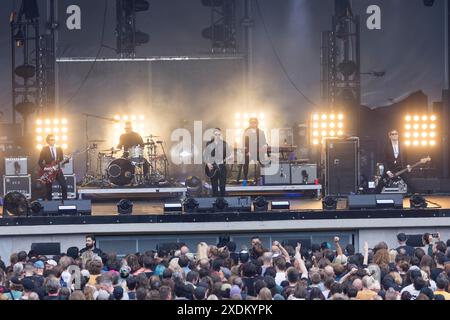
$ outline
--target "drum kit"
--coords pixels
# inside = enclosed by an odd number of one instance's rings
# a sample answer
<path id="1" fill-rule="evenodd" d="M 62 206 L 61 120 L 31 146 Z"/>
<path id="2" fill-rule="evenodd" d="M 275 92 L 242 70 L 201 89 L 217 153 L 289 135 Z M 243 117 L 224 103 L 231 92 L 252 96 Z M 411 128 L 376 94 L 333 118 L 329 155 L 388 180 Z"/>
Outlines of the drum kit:
<path id="1" fill-rule="evenodd" d="M 141 146 L 132 146 L 126 150 L 113 148 L 101 150 L 97 151 L 97 169 L 94 171 L 90 170 L 94 154 L 89 154 L 87 174 L 83 182 L 83 186 L 94 185 L 99 185 L 103 187 L 112 186 L 152 186 L 165 181 L 168 174 L 168 161 L 165 153 L 163 141 L 157 141 L 153 140 L 159 136 L 150 135 L 145 137 L 147 141 Z M 91 140 L 90 143 L 94 143 L 92 149 L 98 150 L 98 143 L 106 142 L 103 140 Z"/>

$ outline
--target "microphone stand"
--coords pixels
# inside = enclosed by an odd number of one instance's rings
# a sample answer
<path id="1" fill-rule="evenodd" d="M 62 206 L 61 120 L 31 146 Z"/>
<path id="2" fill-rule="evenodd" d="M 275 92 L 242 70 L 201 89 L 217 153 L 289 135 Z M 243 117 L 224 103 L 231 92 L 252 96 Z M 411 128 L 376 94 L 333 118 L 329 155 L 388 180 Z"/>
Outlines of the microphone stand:
<path id="1" fill-rule="evenodd" d="M 119 121 L 113 118 L 106 117 L 95 115 L 97 114 L 85 113 L 81 113 L 85 118 L 85 146 L 88 151 L 87 153 L 86 151 L 86 165 L 85 169 L 86 169 L 85 175 L 85 179 L 84 180 L 87 180 L 88 177 L 90 172 L 89 171 L 91 168 L 89 149 L 89 130 L 88 132 L 89 125 L 88 127 L 89 118 L 94 118 L 102 120 L 104 120 L 112 122 L 119 122 Z M 86 182 L 88 181 L 84 181 L 83 185 L 84 184 L 88 183 Z"/>

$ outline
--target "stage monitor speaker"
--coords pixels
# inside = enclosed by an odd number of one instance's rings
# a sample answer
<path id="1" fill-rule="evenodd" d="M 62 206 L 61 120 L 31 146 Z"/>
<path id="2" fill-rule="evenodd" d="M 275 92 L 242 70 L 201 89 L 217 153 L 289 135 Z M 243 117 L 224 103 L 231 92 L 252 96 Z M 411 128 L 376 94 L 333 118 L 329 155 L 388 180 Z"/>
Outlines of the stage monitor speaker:
<path id="1" fill-rule="evenodd" d="M 60 255 L 61 253 L 61 247 L 59 242 L 55 243 L 32 243 L 31 247 L 31 251 L 32 250 L 36 251 L 37 255 Z"/>
<path id="2" fill-rule="evenodd" d="M 403 208 L 403 196 L 398 194 L 384 194 L 380 195 L 348 195 L 348 205 L 349 209 L 365 209 L 388 208 L 399 209 Z"/>
<path id="3" fill-rule="evenodd" d="M 322 161 L 324 161 L 325 169 L 325 195 L 347 195 L 356 193 L 359 185 L 359 138 L 354 137 L 345 139 L 335 138 L 326 138 L 322 154 Z"/>
<path id="4" fill-rule="evenodd" d="M 348 198 L 348 205 L 349 209 L 375 209 L 377 206 L 375 195 L 349 195 Z"/>
<path id="5" fill-rule="evenodd" d="M 401 194 L 379 194 L 375 195 L 376 199 L 377 208 L 387 208 L 402 209 L 403 207 L 403 195 Z"/>
<path id="6" fill-rule="evenodd" d="M 51 201 L 37 201 L 43 206 L 42 211 L 44 216 L 53 215 L 91 215 L 92 209 L 91 200 L 65 200 L 62 204 L 62 200 L 55 200 Z"/>
<path id="7" fill-rule="evenodd" d="M 189 202 L 184 201 L 184 213 L 200 213 L 223 212 L 236 212 L 234 211 L 243 212 L 251 212 L 251 208 L 252 204 L 251 197 L 228 197 L 220 198 L 211 197 L 207 198 L 193 198 L 196 203 L 196 208 L 187 209 L 187 203 Z M 223 199 L 224 201 L 219 200 Z"/>

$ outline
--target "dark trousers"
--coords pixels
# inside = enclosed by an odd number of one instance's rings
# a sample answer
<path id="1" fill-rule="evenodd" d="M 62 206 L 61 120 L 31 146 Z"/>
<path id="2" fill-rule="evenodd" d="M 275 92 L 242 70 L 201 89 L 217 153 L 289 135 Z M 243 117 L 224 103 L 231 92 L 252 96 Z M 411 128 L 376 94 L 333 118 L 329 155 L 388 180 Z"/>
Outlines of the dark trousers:
<path id="1" fill-rule="evenodd" d="M 56 180 L 59 184 L 61 188 L 62 198 L 63 200 L 67 200 L 67 185 L 66 180 L 62 172 L 63 171 L 59 171 L 58 176 L 57 174 Z M 45 199 L 49 201 L 53 200 L 52 199 L 52 184 L 47 184 L 45 185 L 46 191 L 46 195 Z"/>
<path id="2" fill-rule="evenodd" d="M 227 177 L 227 170 L 226 165 L 222 164 L 218 165 L 219 169 L 218 173 L 213 177 L 211 178 L 211 182 L 213 194 L 213 197 L 225 197 L 225 192 Z M 220 188 L 220 193 L 219 191 Z"/>

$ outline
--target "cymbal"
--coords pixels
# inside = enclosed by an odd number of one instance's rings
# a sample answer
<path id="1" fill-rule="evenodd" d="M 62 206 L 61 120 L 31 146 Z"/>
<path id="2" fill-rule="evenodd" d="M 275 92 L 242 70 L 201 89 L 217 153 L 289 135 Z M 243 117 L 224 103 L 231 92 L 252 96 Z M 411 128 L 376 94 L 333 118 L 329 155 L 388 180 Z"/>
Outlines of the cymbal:
<path id="1" fill-rule="evenodd" d="M 145 136 L 145 138 L 150 138 L 159 137 L 161 136 L 152 135 L 148 135 L 150 136 Z"/>
<path id="2" fill-rule="evenodd" d="M 112 149 L 99 150 L 102 152 L 112 152 L 114 153 L 122 151 L 122 149 L 118 149 L 110 148 Z"/>
<path id="3" fill-rule="evenodd" d="M 89 140 L 89 142 L 98 143 L 102 142 L 106 142 L 106 140 Z"/>

